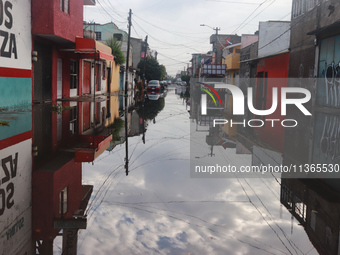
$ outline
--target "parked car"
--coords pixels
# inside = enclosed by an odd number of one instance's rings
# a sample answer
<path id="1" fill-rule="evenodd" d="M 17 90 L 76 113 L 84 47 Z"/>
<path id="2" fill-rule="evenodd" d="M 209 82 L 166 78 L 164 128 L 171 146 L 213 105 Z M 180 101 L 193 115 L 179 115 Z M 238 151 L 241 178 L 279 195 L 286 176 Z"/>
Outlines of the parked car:
<path id="1" fill-rule="evenodd" d="M 168 86 L 167 82 L 165 81 L 160 81 L 161 90 L 163 90 L 167 88 Z"/>
<path id="2" fill-rule="evenodd" d="M 160 97 L 161 93 L 159 91 L 155 92 L 157 91 L 151 91 L 153 92 L 149 92 L 148 91 L 147 96 L 149 100 L 158 100 Z"/>
<path id="3" fill-rule="evenodd" d="M 150 80 L 148 84 L 147 89 L 149 91 L 160 91 L 161 88 L 160 83 L 158 80 Z"/>
<path id="4" fill-rule="evenodd" d="M 183 86 L 187 86 L 187 82 L 186 81 L 182 81 L 181 84 Z"/>

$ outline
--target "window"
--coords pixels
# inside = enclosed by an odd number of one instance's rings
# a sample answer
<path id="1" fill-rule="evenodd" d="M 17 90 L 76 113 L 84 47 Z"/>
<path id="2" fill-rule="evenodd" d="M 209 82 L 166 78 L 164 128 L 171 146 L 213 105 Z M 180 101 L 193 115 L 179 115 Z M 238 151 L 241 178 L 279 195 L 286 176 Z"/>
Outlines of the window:
<path id="1" fill-rule="evenodd" d="M 315 5 L 313 4 L 315 4 L 314 1 L 316 0 L 306 0 L 306 11 L 308 11 L 312 9 L 312 7 L 313 9 Z"/>
<path id="2" fill-rule="evenodd" d="M 72 107 L 70 110 L 70 134 L 72 135 L 76 133 L 77 133 L 77 107 Z"/>
<path id="3" fill-rule="evenodd" d="M 78 78 L 78 68 L 77 61 L 73 60 L 71 60 L 70 63 L 70 89 L 75 89 L 77 88 Z"/>
<path id="4" fill-rule="evenodd" d="M 237 53 L 241 53 L 241 49 L 236 49 L 235 52 Z"/>
<path id="5" fill-rule="evenodd" d="M 100 91 L 101 89 L 101 66 L 100 64 L 96 64 L 95 71 L 96 73 L 95 74 L 96 76 L 95 91 Z"/>
<path id="6" fill-rule="evenodd" d="M 297 8 L 298 10 L 297 5 L 298 7 L 298 2 L 296 1 L 294 1 L 293 6 L 293 18 L 296 18 L 298 16 L 297 13 Z"/>
<path id="7" fill-rule="evenodd" d="M 293 194 L 292 192 L 289 188 L 284 185 L 282 185 L 281 192 L 281 196 L 280 200 L 282 203 L 283 204 L 288 208 L 286 209 L 291 209 L 293 205 Z"/>
<path id="8" fill-rule="evenodd" d="M 96 40 L 99 41 L 103 40 L 102 39 L 101 34 L 101 32 L 95 32 L 96 36 Z"/>
<path id="9" fill-rule="evenodd" d="M 106 63 L 104 62 L 102 66 L 102 79 L 106 79 Z"/>
<path id="10" fill-rule="evenodd" d="M 307 208 L 306 204 L 305 204 L 297 197 L 295 197 L 295 202 L 296 200 L 295 207 L 295 212 L 298 217 L 305 222 L 306 222 L 307 212 Z"/>
<path id="11" fill-rule="evenodd" d="M 114 39 L 117 39 L 117 41 L 122 41 L 122 34 L 114 34 Z"/>
<path id="12" fill-rule="evenodd" d="M 69 13 L 69 0 L 60 0 L 60 7 L 61 11 L 66 12 L 64 13 Z"/>
<path id="13" fill-rule="evenodd" d="M 101 110 L 101 104 L 102 103 L 98 102 L 95 107 L 96 109 L 95 118 L 95 122 L 96 124 L 100 124 Z"/>
<path id="14" fill-rule="evenodd" d="M 332 243 L 332 232 L 330 227 L 328 226 L 327 225 L 326 230 L 325 243 L 327 248 L 330 248 Z"/>
<path id="15" fill-rule="evenodd" d="M 307 8 L 313 8 L 314 6 L 314 0 L 307 0 L 306 4 L 305 1 L 306 0 L 295 0 L 293 4 L 293 18 L 299 17 L 305 13 L 305 7 L 308 12 L 309 9 Z"/>
<path id="16" fill-rule="evenodd" d="M 62 218 L 63 216 L 67 211 L 68 207 L 67 209 L 68 192 L 68 188 L 67 187 L 63 189 L 59 194 L 59 214 L 60 214 Z"/>
<path id="17" fill-rule="evenodd" d="M 304 6 L 305 8 L 304 4 L 304 0 L 300 0 L 299 3 L 299 15 L 303 15 L 304 13 Z"/>

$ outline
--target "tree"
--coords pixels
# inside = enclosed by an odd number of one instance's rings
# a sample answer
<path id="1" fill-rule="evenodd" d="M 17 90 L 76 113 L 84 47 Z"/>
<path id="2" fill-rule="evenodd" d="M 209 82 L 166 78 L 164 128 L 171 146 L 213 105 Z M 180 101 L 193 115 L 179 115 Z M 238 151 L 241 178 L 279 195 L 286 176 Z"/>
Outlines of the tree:
<path id="1" fill-rule="evenodd" d="M 141 59 L 137 66 L 141 71 L 142 75 L 144 71 L 144 63 L 145 65 L 145 76 L 146 80 L 161 80 L 164 76 L 166 72 L 165 68 L 163 65 L 159 65 L 158 61 L 156 59 L 150 58 L 146 58 L 146 61 L 145 59 Z"/>
<path id="2" fill-rule="evenodd" d="M 150 100 L 147 98 L 144 103 L 140 102 L 137 104 L 138 106 L 137 112 L 139 116 L 145 120 L 151 120 L 155 119 L 159 112 L 160 112 L 164 109 L 165 103 L 165 99 L 163 98 L 161 98 L 157 100 Z"/>
<path id="3" fill-rule="evenodd" d="M 161 75 L 160 80 L 163 80 L 165 78 L 166 74 L 166 67 L 164 65 L 160 65 Z"/>
<path id="4" fill-rule="evenodd" d="M 190 86 L 190 76 L 188 75 L 182 75 L 181 78 L 182 81 L 186 81 L 188 86 L 189 84 Z"/>
<path id="5" fill-rule="evenodd" d="M 112 37 L 106 40 L 106 45 L 110 47 L 112 49 L 112 53 L 115 57 L 115 61 L 116 65 L 121 65 L 125 63 L 125 57 L 122 51 L 121 50 L 122 42 L 117 40 Z"/>

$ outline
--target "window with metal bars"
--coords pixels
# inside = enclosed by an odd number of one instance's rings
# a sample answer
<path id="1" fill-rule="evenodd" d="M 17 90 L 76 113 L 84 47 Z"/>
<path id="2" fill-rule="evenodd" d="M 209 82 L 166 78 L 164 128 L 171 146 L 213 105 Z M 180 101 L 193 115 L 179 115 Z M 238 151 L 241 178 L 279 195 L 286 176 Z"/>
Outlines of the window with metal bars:
<path id="1" fill-rule="evenodd" d="M 60 0 L 60 10 L 66 13 L 69 13 L 69 0 Z"/>
<path id="2" fill-rule="evenodd" d="M 78 78 L 78 68 L 77 61 L 73 60 L 71 60 L 70 63 L 70 89 L 75 89 L 77 88 Z"/>

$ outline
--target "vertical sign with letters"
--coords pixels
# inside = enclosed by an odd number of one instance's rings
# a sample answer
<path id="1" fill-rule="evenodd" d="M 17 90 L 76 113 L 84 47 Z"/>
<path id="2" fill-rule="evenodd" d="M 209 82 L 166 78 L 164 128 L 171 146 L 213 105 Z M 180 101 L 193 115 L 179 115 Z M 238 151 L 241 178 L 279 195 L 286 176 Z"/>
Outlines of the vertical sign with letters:
<path id="1" fill-rule="evenodd" d="M 32 149 L 32 114 L 31 110 L 32 98 L 32 60 L 31 55 L 32 47 L 31 24 L 31 0 L 0 0 L 0 109 L 1 119 L 9 120 L 8 126 L 2 126 L 0 132 L 0 254 L 32 254 L 33 249 L 32 244 L 32 188 L 32 157 L 31 153 Z"/>
<path id="2" fill-rule="evenodd" d="M 20 69 L 31 69 L 31 48 L 32 50 L 31 41 L 31 2 L 28 0 L 13 1 L 15 0 L 0 0 L 0 67 Z"/>

